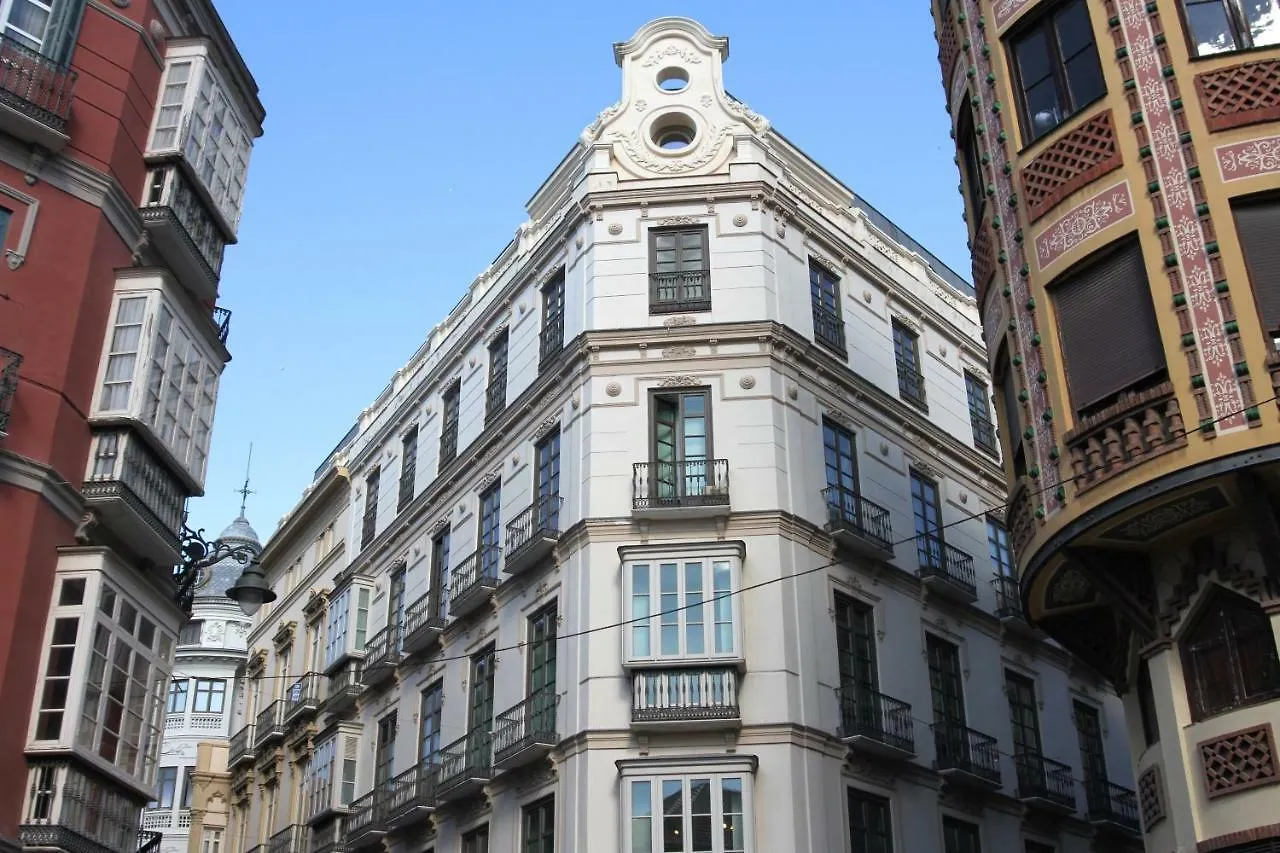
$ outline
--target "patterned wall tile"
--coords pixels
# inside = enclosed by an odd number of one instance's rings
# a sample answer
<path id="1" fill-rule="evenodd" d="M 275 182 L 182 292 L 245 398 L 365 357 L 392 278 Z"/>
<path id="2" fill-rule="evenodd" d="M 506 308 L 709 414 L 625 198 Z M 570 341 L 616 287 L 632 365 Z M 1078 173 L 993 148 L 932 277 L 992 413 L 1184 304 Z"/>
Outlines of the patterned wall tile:
<path id="1" fill-rule="evenodd" d="M 1133 216 L 1134 208 L 1128 181 L 1123 181 L 1106 189 L 1072 209 L 1046 227 L 1035 239 L 1037 263 L 1041 270 L 1046 269 L 1067 253 L 1093 236 Z"/>
<path id="2" fill-rule="evenodd" d="M 1228 182 L 1250 178 L 1280 171 L 1280 136 L 1271 136 L 1223 146 L 1214 149 L 1223 181 Z"/>
<path id="3" fill-rule="evenodd" d="M 1272 729 L 1269 723 L 1219 736 L 1197 744 L 1203 767 L 1203 779 L 1207 796 L 1213 798 L 1260 786 L 1280 783 L 1280 771 Z"/>

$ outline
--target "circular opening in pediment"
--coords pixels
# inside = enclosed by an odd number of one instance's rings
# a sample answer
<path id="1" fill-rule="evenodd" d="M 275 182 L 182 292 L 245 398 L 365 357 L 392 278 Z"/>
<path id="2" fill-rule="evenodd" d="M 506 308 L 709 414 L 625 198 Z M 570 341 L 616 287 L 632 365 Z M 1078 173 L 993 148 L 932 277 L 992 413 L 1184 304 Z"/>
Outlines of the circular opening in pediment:
<path id="1" fill-rule="evenodd" d="M 689 80 L 688 72 L 682 68 L 673 66 L 662 69 L 658 73 L 656 79 L 658 87 L 665 92 L 672 93 L 680 92 L 687 87 Z"/>
<path id="2" fill-rule="evenodd" d="M 697 133 L 696 128 L 688 117 L 678 113 L 661 118 L 653 124 L 651 134 L 653 141 L 658 148 L 670 152 L 676 152 L 687 148 L 692 145 Z"/>

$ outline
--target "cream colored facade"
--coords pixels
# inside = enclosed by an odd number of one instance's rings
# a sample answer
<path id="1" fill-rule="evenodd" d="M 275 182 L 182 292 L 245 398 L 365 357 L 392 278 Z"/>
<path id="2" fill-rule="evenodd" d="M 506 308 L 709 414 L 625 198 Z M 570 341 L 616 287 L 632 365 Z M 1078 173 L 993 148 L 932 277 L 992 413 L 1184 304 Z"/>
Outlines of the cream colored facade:
<path id="1" fill-rule="evenodd" d="M 185 840 L 187 853 L 224 853 L 227 846 L 230 809 L 230 775 L 227 770 L 227 742 L 223 740 L 198 743 L 194 767 L 190 830 Z"/>

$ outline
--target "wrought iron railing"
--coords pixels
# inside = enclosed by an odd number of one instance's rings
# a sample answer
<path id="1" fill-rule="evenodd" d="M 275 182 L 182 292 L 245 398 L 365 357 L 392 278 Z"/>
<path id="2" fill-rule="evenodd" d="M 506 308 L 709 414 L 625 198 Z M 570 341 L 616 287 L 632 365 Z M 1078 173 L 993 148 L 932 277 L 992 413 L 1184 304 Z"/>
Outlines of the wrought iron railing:
<path id="1" fill-rule="evenodd" d="M 326 707 L 339 703 L 344 699 L 351 699 L 363 692 L 364 687 L 361 679 L 362 661 L 351 660 L 328 676 L 328 682 L 324 702 Z"/>
<path id="2" fill-rule="evenodd" d="M 831 531 L 844 530 L 855 534 L 874 543 L 885 550 L 893 551 L 893 538 L 890 513 L 887 509 L 867 499 L 853 490 L 837 486 L 828 486 L 823 492 L 828 510 L 828 524 Z"/>
<path id="3" fill-rule="evenodd" d="M 863 736 L 903 751 L 914 753 L 914 723 L 911 713 L 911 705 L 881 693 L 866 688 L 849 688 L 841 691 L 841 732 L 843 737 Z"/>
<path id="4" fill-rule="evenodd" d="M 11 408 L 18 385 L 18 373 L 23 360 L 23 355 L 0 346 L 0 437 L 8 432 Z"/>
<path id="5" fill-rule="evenodd" d="M 52 60 L 9 36 L 0 36 L 0 101 L 61 133 L 66 131 L 77 73 L 68 67 Z"/>
<path id="6" fill-rule="evenodd" d="M 836 313 L 814 305 L 813 312 L 814 335 L 817 342 L 841 354 L 846 354 L 846 344 L 844 323 L 842 316 Z"/>
<path id="7" fill-rule="evenodd" d="M 414 496 L 416 475 L 416 460 L 408 456 L 403 459 L 403 465 L 398 482 L 397 507 L 397 512 L 403 511 L 412 500 Z"/>
<path id="8" fill-rule="evenodd" d="M 534 742 L 554 743 L 558 741 L 556 711 L 559 698 L 553 685 L 548 685 L 535 691 L 519 704 L 495 716 L 493 730 L 493 747 L 495 760 L 499 761 Z"/>
<path id="9" fill-rule="evenodd" d="M 972 556 L 946 543 L 938 535 L 927 533 L 917 535 L 917 544 L 921 577 L 937 577 L 947 580 L 966 591 L 970 596 L 976 596 L 976 578 Z"/>
<path id="10" fill-rule="evenodd" d="M 283 700 L 276 700 L 272 702 L 257 715 L 254 726 L 255 738 L 255 746 L 259 746 L 274 737 L 283 735 L 283 716 L 285 704 Z"/>
<path id="11" fill-rule="evenodd" d="M 234 765 L 241 760 L 253 758 L 255 750 L 254 730 L 253 723 L 245 726 L 231 736 L 229 741 L 228 756 L 229 764 Z"/>
<path id="12" fill-rule="evenodd" d="M 438 631 L 444 629 L 445 621 L 443 616 L 438 615 L 439 611 L 438 603 L 434 598 L 432 593 L 428 592 L 408 606 L 405 612 L 403 635 L 406 646 L 415 640 L 415 634 L 423 629 Z"/>
<path id="13" fill-rule="evenodd" d="M 451 575 L 450 610 L 457 608 L 460 601 L 478 590 L 491 586 L 496 586 L 498 582 L 498 568 L 501 549 L 490 546 L 476 551 L 464 559 Z"/>
<path id="14" fill-rule="evenodd" d="M 559 536 L 560 515 L 564 499 L 557 494 L 537 496 L 531 505 L 506 525 L 506 552 L 509 559 L 518 554 L 523 547 L 535 538 L 544 537 L 554 538 Z"/>
<path id="15" fill-rule="evenodd" d="M 994 424 L 990 418 L 983 412 L 971 411 L 971 423 L 974 443 L 977 448 L 994 455 L 998 452 L 998 446 Z"/>
<path id="16" fill-rule="evenodd" d="M 385 813 L 389 820 L 394 820 L 407 810 L 414 807 L 429 807 L 435 804 L 435 790 L 439 767 L 435 763 L 422 762 L 390 780 L 386 788 Z"/>
<path id="17" fill-rule="evenodd" d="M 441 749 L 439 755 L 438 790 L 444 790 L 467 778 L 492 778 L 492 737 L 490 733 L 490 723 L 481 723 L 461 738 Z"/>
<path id="18" fill-rule="evenodd" d="M 442 469 L 457 458 L 458 422 L 455 409 L 455 415 L 451 418 L 446 418 L 443 424 L 440 438 L 438 467 Z"/>
<path id="19" fill-rule="evenodd" d="M 361 550 L 366 547 L 374 540 L 376 534 L 377 512 L 376 503 L 372 503 L 365 511 L 362 518 L 362 523 L 360 545 Z"/>
<path id="20" fill-rule="evenodd" d="M 302 676 L 289 687 L 285 694 L 286 707 L 284 713 L 284 718 L 287 722 L 307 711 L 315 712 L 319 699 L 319 684 L 320 674 L 315 672 L 308 672 Z"/>
<path id="21" fill-rule="evenodd" d="M 163 837 L 162 833 L 143 830 L 139 830 L 137 834 L 137 843 L 135 849 L 136 853 L 154 853 L 154 851 L 158 851 Z"/>
<path id="22" fill-rule="evenodd" d="M 310 829 L 307 825 L 296 824 L 287 826 L 271 836 L 266 845 L 266 853 L 307 853 L 309 845 Z"/>
<path id="23" fill-rule="evenodd" d="M 1137 796 L 1134 791 L 1112 783 L 1105 779 L 1086 778 L 1085 783 L 1086 801 L 1089 819 L 1095 822 L 1111 822 L 1136 831 L 1140 828 Z"/>
<path id="24" fill-rule="evenodd" d="M 120 498 L 133 505 L 148 525 L 163 537 L 176 539 L 182 528 L 186 490 L 149 449 L 134 435 L 123 429 L 94 433 L 93 467 L 81 490 L 86 498 Z"/>
<path id="25" fill-rule="evenodd" d="M 145 222 L 176 223 L 178 240 L 184 245 L 206 279 L 216 282 L 223 262 L 226 239 L 208 207 L 175 163 L 150 169 L 147 178 L 147 191 L 139 213 Z M 215 326 L 221 327 L 221 319 L 215 311 L 212 317 Z"/>
<path id="26" fill-rule="evenodd" d="M 961 770 L 995 784 L 1000 782 L 999 752 L 996 738 L 956 723 L 936 723 L 931 726 L 934 734 L 937 770 Z"/>
<path id="27" fill-rule="evenodd" d="M 706 269 L 650 273 L 650 314 L 711 310 L 710 272 Z"/>
<path id="28" fill-rule="evenodd" d="M 211 320 L 217 333 L 218 338 L 221 343 L 226 344 L 228 340 L 232 313 L 229 309 L 220 306 L 216 306 L 212 309 L 211 316 Z"/>
<path id="29" fill-rule="evenodd" d="M 1021 602 L 1019 584 L 1016 578 L 1005 575 L 999 575 L 991 580 L 995 592 L 996 606 L 996 616 L 1001 619 L 1024 618 Z"/>
<path id="30" fill-rule="evenodd" d="M 389 664 L 397 662 L 401 646 L 401 641 L 400 625 L 389 625 L 376 633 L 369 639 L 365 646 L 364 670 L 368 672 Z"/>
<path id="31" fill-rule="evenodd" d="M 345 817 L 346 837 L 349 843 L 354 838 L 367 831 L 379 828 L 385 816 L 385 789 L 375 788 L 364 795 L 355 799 L 350 805 L 350 813 Z"/>
<path id="32" fill-rule="evenodd" d="M 695 460 L 642 462 L 633 464 L 633 507 L 638 510 L 662 508 L 729 505 L 729 472 L 727 459 Z"/>
<path id="33" fill-rule="evenodd" d="M 1047 758 L 1035 752 L 1020 752 L 1013 756 L 1018 786 L 1018 795 L 1022 798 L 1033 798 L 1047 800 L 1065 808 L 1074 809 L 1075 803 L 1075 785 L 1071 769 L 1068 765 Z"/>
<path id="34" fill-rule="evenodd" d="M 496 378 L 490 381 L 486 387 L 485 424 L 486 428 L 490 427 L 506 409 L 506 398 L 507 386 L 504 373 L 500 378 Z"/>
<path id="35" fill-rule="evenodd" d="M 539 367 L 540 371 L 563 350 L 564 346 L 563 313 L 556 313 L 547 317 L 544 325 L 539 334 Z"/>
<path id="36" fill-rule="evenodd" d="M 151 831 L 139 832 L 143 809 L 120 797 L 101 797 L 101 782 L 76 763 L 63 759 L 40 759 L 32 757 L 28 762 L 25 806 L 20 813 L 19 837 L 26 847 L 58 848 L 69 853 L 120 853 L 145 847 L 155 834 Z"/>
<path id="37" fill-rule="evenodd" d="M 633 673 L 633 697 L 632 722 L 696 721 L 701 720 L 734 719 L 739 718 L 738 693 L 738 672 L 734 667 L 725 667 L 687 669 L 638 670 Z"/>
<path id="38" fill-rule="evenodd" d="M 905 401 L 919 408 L 926 408 L 925 382 L 922 372 L 909 361 L 899 358 L 896 363 L 896 369 L 900 396 Z"/>

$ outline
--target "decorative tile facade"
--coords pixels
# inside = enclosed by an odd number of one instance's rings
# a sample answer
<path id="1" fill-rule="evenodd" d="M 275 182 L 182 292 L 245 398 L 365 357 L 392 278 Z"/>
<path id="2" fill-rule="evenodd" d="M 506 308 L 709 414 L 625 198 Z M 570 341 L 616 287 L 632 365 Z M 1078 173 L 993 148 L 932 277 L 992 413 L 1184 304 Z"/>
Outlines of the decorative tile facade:
<path id="1" fill-rule="evenodd" d="M 1124 181 L 1106 189 L 1074 208 L 1052 223 L 1035 238 L 1037 265 L 1042 270 L 1046 269 L 1065 254 L 1095 235 L 1133 216 L 1134 208 L 1128 182 Z"/>
<path id="2" fill-rule="evenodd" d="M 1228 182 L 1250 178 L 1280 171 L 1280 136 L 1271 136 L 1223 146 L 1214 149 L 1223 182 Z"/>
<path id="3" fill-rule="evenodd" d="M 995 23 L 998 30 L 1002 29 L 1026 7 L 1032 4 L 1036 0 L 996 0 L 993 7 Z"/>
<path id="4" fill-rule="evenodd" d="M 985 294 L 986 288 L 995 272 L 996 265 L 991 237 L 988 229 L 979 227 L 973 240 L 971 249 L 973 281 L 980 299 Z"/>
<path id="5" fill-rule="evenodd" d="M 1230 733 L 1199 743 L 1197 747 L 1203 766 L 1203 779 L 1207 797 L 1213 798 L 1265 785 L 1275 784 L 1280 781 L 1273 731 L 1269 723 Z"/>
<path id="6" fill-rule="evenodd" d="M 1213 132 L 1241 126 L 1280 119 L 1280 60 L 1271 59 L 1244 63 L 1199 74 L 1194 79 L 1207 126 Z"/>
<path id="7" fill-rule="evenodd" d="M 1030 221 L 1034 222 L 1074 192 L 1121 166 L 1122 160 L 1116 143 L 1112 112 L 1107 110 L 1092 117 L 1053 143 L 1038 155 L 1020 173 Z"/>

